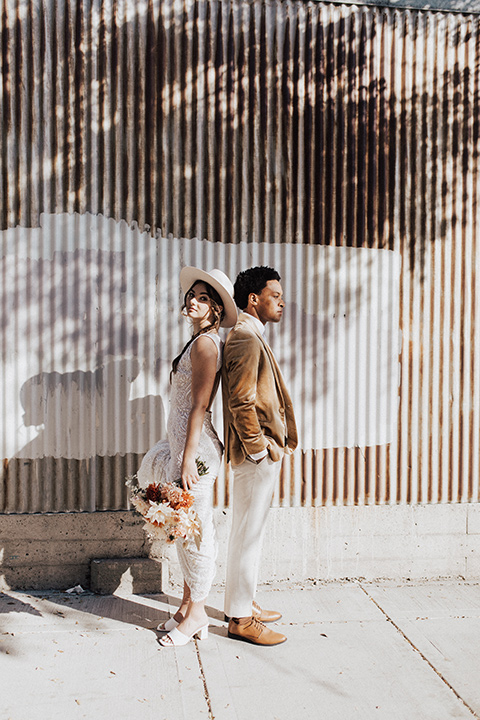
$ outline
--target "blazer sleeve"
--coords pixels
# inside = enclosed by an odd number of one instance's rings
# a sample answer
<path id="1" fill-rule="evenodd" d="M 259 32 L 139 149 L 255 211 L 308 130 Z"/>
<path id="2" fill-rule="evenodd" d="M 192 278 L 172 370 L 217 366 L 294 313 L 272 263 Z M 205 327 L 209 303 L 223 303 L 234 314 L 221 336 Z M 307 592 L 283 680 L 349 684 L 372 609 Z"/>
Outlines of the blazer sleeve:
<path id="1" fill-rule="evenodd" d="M 256 410 L 257 377 L 261 353 L 261 347 L 257 338 L 253 335 L 244 336 L 240 338 L 230 337 L 224 351 L 225 380 L 227 384 L 228 405 L 236 432 L 245 450 L 248 455 L 258 453 L 268 448 L 269 446 L 261 428 Z"/>

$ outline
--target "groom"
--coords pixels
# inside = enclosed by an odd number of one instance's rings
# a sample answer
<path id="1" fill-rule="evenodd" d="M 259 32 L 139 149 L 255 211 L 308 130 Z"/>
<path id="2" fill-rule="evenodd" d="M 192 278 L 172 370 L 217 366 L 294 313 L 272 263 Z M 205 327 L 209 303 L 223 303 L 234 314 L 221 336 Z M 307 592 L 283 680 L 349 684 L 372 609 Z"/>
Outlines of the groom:
<path id="1" fill-rule="evenodd" d="M 264 623 L 277 620 L 282 616 L 278 612 L 263 610 L 254 602 L 262 543 L 268 512 L 284 454 L 292 452 L 297 444 L 297 433 L 291 400 L 274 356 L 263 336 L 267 322 L 280 322 L 285 304 L 279 274 L 270 267 L 253 267 L 239 274 L 234 286 L 234 298 L 239 308 L 243 311 L 225 343 L 222 374 L 226 459 L 233 465 L 233 519 L 229 543 L 225 599 L 225 614 L 229 619 L 228 636 L 260 645 L 275 645 L 286 641 L 285 636 L 267 627 Z"/>

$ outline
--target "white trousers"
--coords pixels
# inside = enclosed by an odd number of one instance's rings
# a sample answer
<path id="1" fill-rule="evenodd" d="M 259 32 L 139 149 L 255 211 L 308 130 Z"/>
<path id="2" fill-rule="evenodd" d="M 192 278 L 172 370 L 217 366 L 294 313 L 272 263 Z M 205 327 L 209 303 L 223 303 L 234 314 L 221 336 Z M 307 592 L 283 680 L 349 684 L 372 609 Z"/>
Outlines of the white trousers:
<path id="1" fill-rule="evenodd" d="M 279 475 L 281 462 L 274 462 L 267 456 L 257 465 L 247 460 L 240 465 L 233 468 L 233 508 L 232 527 L 229 539 L 225 595 L 225 614 L 231 617 L 246 617 L 252 615 L 252 602 L 255 597 L 263 538 L 268 514 L 276 481 Z"/>

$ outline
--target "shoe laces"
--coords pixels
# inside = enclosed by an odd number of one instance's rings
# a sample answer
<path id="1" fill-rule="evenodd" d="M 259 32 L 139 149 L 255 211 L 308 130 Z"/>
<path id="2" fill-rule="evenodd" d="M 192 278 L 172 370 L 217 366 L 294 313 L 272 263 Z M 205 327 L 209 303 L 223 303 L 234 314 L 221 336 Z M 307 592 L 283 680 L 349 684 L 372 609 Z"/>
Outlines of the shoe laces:
<path id="1" fill-rule="evenodd" d="M 255 616 L 252 616 L 251 620 L 250 621 L 247 625 L 247 627 L 251 627 L 257 630 L 261 630 L 266 629 L 266 625 L 262 622 Z"/>

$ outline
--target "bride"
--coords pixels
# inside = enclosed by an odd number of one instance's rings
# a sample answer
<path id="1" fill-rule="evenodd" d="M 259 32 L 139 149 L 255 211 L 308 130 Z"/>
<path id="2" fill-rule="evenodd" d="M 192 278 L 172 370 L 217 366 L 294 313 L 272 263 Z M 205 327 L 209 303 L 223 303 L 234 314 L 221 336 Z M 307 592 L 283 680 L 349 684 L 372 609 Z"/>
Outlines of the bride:
<path id="1" fill-rule="evenodd" d="M 171 375 L 171 404 L 167 427 L 168 440 L 157 443 L 146 455 L 138 472 L 138 482 L 143 488 L 152 482 L 161 483 L 181 480 L 183 487 L 194 496 L 194 507 L 202 525 L 202 538 L 199 548 L 192 539 L 184 546 L 177 542 L 177 551 L 184 579 L 183 597 L 178 611 L 157 630 L 168 632 L 159 642 L 165 646 L 185 645 L 195 634 L 203 638 L 208 635 L 208 620 L 205 610 L 205 602 L 215 575 L 216 546 L 212 504 L 213 485 L 219 470 L 223 451 L 223 447 L 212 424 L 210 409 L 218 387 L 222 360 L 222 342 L 218 333 L 219 327 L 232 327 L 237 319 L 237 311 L 233 296 L 233 286 L 228 277 L 218 269 L 208 272 L 192 267 L 184 267 L 180 274 L 180 282 L 184 296 L 183 314 L 191 322 L 193 334 L 179 355 L 173 360 Z M 199 477 L 196 462 L 197 457 L 207 466 L 209 472 Z"/>

